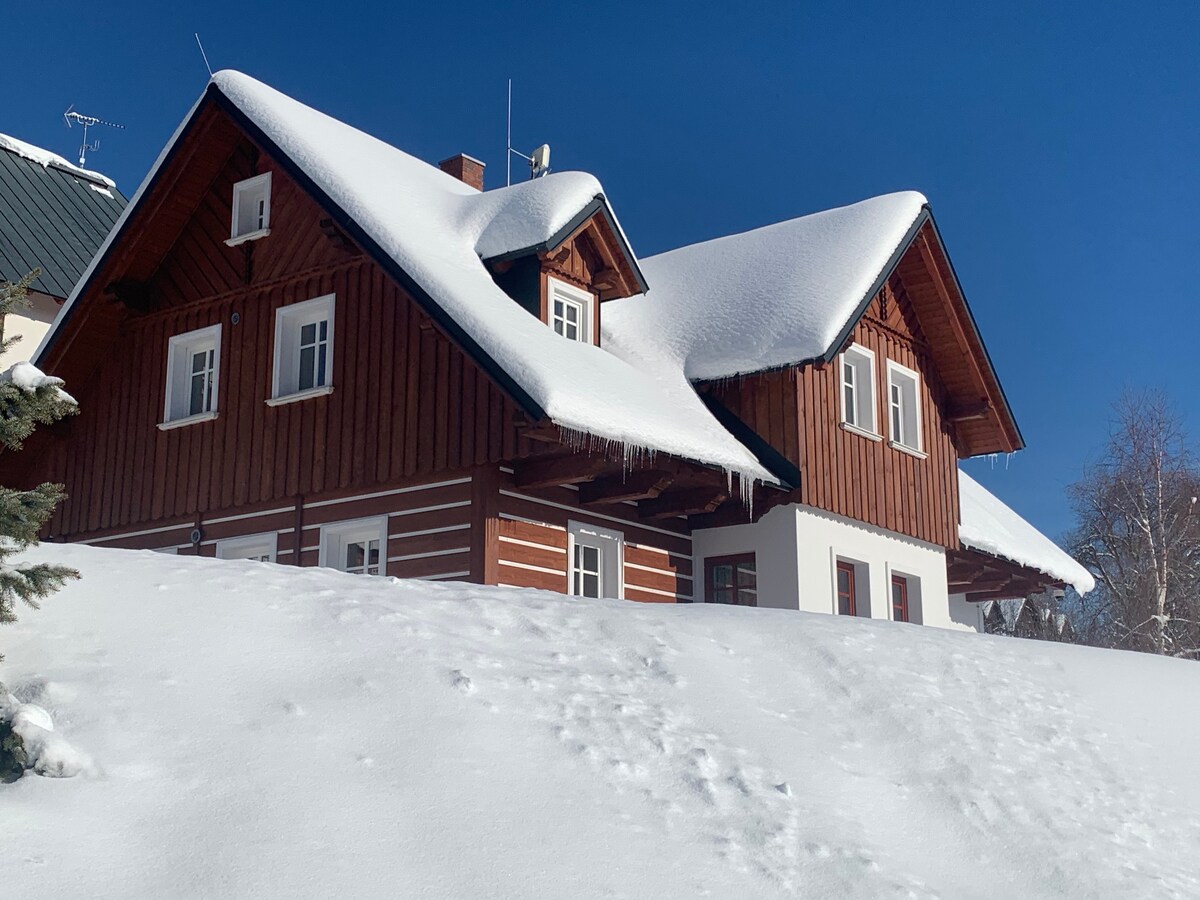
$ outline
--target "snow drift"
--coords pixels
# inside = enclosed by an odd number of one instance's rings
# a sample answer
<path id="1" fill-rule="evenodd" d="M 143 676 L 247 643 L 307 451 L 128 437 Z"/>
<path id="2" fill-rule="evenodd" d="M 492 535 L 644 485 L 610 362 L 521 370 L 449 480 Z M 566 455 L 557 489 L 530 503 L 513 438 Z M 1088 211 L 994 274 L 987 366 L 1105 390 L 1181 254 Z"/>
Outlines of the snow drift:
<path id="1" fill-rule="evenodd" d="M 38 548 L 30 556 L 78 567 L 84 576 L 0 634 L 7 657 L 0 676 L 20 700 L 47 709 L 58 733 L 92 758 L 93 770 L 71 780 L 27 777 L 0 789 L 5 893 L 15 897 L 795 897 L 1193 897 L 1200 894 L 1200 788 L 1190 776 L 1200 744 L 1200 722 L 1188 714 L 1200 685 L 1200 667 L 1181 661 L 785 611 L 574 600 L 553 594 L 351 576 L 322 570 L 62 546 Z"/>

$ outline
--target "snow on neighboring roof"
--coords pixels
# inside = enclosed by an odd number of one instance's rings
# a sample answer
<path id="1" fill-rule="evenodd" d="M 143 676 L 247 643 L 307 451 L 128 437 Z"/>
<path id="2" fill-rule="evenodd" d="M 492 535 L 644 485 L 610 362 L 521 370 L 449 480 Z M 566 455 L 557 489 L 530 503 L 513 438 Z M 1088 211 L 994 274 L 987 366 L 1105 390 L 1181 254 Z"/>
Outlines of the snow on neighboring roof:
<path id="1" fill-rule="evenodd" d="M 774 484 L 777 479 L 711 415 L 678 368 L 643 366 L 637 356 L 625 360 L 599 347 L 568 341 L 524 310 L 497 286 L 481 259 L 536 244 L 555 235 L 602 192 L 598 180 L 584 173 L 563 173 L 483 194 L 436 168 L 241 73 L 225 70 L 213 76 L 212 84 L 348 215 L 554 422 L 566 430 L 626 447 L 626 452 L 664 452 Z M 73 305 L 78 289 L 70 298 L 38 351 L 44 353 Z M 182 124 L 130 204 L 132 209 L 183 130 Z"/>
<path id="2" fill-rule="evenodd" d="M 689 380 L 729 377 L 806 361 L 824 355 L 849 323 L 920 216 L 927 201 L 922 194 L 909 191 L 880 196 L 847 206 L 676 249 L 640 261 L 649 286 L 648 294 L 614 301 L 605 305 L 604 337 L 622 348 L 641 348 L 643 352 L 666 352 L 682 364 Z"/>
<path id="3" fill-rule="evenodd" d="M 94 171 L 81 168 L 55 153 L 6 135 L 0 133 L 0 149 L 7 150 L 44 167 L 52 167 L 61 169 L 89 180 L 103 184 L 110 188 L 115 186 L 115 182 L 102 174 Z"/>
<path id="4" fill-rule="evenodd" d="M 959 529 L 960 540 L 965 546 L 1033 568 L 1071 585 L 1082 595 L 1095 587 L 1094 577 L 1079 563 L 976 481 L 959 469 L 959 488 L 961 521 Z"/>

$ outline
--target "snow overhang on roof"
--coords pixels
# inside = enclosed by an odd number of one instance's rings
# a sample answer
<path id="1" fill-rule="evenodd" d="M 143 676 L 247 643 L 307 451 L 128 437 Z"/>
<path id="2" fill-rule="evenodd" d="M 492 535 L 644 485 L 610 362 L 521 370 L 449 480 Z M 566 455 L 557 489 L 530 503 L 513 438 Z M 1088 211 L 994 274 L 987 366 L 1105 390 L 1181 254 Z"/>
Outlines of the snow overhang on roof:
<path id="1" fill-rule="evenodd" d="M 856 320 L 894 266 L 898 257 L 928 217 L 926 198 L 918 192 L 900 192 L 666 252 L 641 261 L 652 293 L 609 303 L 605 312 L 605 336 L 623 346 L 650 341 L 681 362 L 689 379 L 696 381 L 732 377 L 822 358 Z"/>
<path id="2" fill-rule="evenodd" d="M 966 547 L 1034 569 L 1072 586 L 1082 595 L 1095 588 L 1094 578 L 1082 565 L 967 474 L 959 470 L 960 521 L 960 541 Z"/>
<path id="3" fill-rule="evenodd" d="M 198 110 L 208 101 L 218 103 L 265 151 L 270 152 L 466 351 L 478 361 L 535 421 L 547 418 L 566 431 L 639 451 L 667 453 L 769 483 L 777 483 L 769 471 L 710 414 L 680 368 L 563 339 L 513 301 L 494 282 L 481 257 L 549 242 L 604 192 L 592 175 L 568 172 L 482 194 L 442 171 L 350 126 L 302 104 L 239 72 L 219 71 L 161 155 L 38 350 L 38 361 L 50 350 L 73 307 Z"/>

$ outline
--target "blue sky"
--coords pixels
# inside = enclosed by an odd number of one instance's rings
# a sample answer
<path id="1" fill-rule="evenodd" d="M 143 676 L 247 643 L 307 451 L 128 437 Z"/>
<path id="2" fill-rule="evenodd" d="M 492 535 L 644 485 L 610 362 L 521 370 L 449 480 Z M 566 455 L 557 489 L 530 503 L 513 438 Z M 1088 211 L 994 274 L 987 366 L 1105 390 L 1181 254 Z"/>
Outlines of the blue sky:
<path id="1" fill-rule="evenodd" d="M 1195 432 L 1200 426 L 1200 406 L 1191 390 L 1199 381 L 1196 212 L 1200 199 L 1200 3 L 1092 3 L 754 4 L 610 3 L 504 4 L 288 3 L 284 15 L 274 3 L 62 3 L 52 15 L 29 3 L 4 11 L 10 47 L 0 98 L 0 130 L 71 156 L 81 136 L 61 123 L 66 106 L 126 124 L 125 131 L 101 131 L 102 149 L 88 160 L 131 193 L 208 79 L 191 34 L 199 30 L 214 68 L 238 68 L 431 162 L 462 150 L 487 161 L 489 185 L 503 184 L 506 78 L 514 82 L 514 143 L 526 149 L 551 142 L 555 169 L 585 169 L 598 175 L 641 256 L 902 188 L 926 193 L 1029 446 L 1011 459 L 969 461 L 966 468 L 1048 534 L 1057 536 L 1072 524 L 1064 490 L 1104 443 L 1108 406 L 1124 387 L 1166 387 Z"/>

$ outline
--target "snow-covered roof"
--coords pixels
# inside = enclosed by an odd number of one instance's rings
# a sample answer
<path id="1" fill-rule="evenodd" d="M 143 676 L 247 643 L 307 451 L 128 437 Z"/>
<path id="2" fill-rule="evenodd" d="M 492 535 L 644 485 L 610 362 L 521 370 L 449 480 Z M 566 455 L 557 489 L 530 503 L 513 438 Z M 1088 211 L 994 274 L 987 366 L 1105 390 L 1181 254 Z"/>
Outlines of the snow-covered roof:
<path id="1" fill-rule="evenodd" d="M 1038 570 L 1072 586 L 1082 595 L 1095 588 L 1094 578 L 1082 565 L 967 474 L 959 470 L 960 515 L 959 537 L 964 546 Z"/>
<path id="2" fill-rule="evenodd" d="M 9 151 L 45 167 L 53 167 L 66 171 L 110 188 L 115 187 L 115 182 L 102 174 L 91 170 L 84 169 L 70 162 L 61 156 L 52 152 L 4 134 L 0 134 L 0 149 Z"/>
<path id="3" fill-rule="evenodd" d="M 569 172 L 483 193 L 382 141 L 307 106 L 242 73 L 221 70 L 210 83 L 365 233 L 554 423 L 569 431 L 626 447 L 627 451 L 665 452 L 773 483 L 775 479 L 753 454 L 719 424 L 693 390 L 680 367 L 651 365 L 635 353 L 621 357 L 598 347 L 565 340 L 523 309 L 499 288 L 481 260 L 542 242 L 558 233 L 593 200 L 604 197 L 600 183 L 589 174 Z M 38 353 L 48 348 L 75 299 L 73 294 Z M 137 195 L 151 182 L 166 155 L 166 149 Z"/>
<path id="4" fill-rule="evenodd" d="M 890 194 L 741 233 L 680 248 L 640 261 L 650 287 L 648 294 L 610 302 L 605 307 L 604 338 L 614 346 L 669 354 L 693 380 L 729 377 L 807 361 L 825 355 L 870 296 L 901 245 L 922 216 L 927 200 L 918 192 Z"/>

